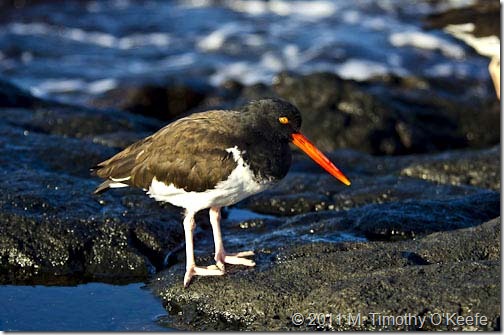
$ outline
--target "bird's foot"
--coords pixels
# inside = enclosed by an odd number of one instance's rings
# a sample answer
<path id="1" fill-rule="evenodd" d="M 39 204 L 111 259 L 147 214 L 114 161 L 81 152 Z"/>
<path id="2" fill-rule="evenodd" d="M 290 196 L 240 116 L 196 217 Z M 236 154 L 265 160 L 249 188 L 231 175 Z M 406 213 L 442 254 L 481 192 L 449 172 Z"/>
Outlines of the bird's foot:
<path id="1" fill-rule="evenodd" d="M 197 275 L 202 276 L 219 276 L 224 275 L 224 271 L 220 269 L 216 266 L 214 265 L 210 265 L 212 266 L 204 267 L 200 267 L 194 266 L 187 268 L 184 278 L 184 286 L 186 289 L 189 285 L 191 281 L 193 276 Z"/>
<path id="2" fill-rule="evenodd" d="M 233 253 L 229 253 L 223 252 L 219 254 L 215 257 L 217 267 L 224 272 L 225 270 L 225 264 L 243 265 L 251 267 L 255 266 L 255 261 L 245 258 L 246 257 L 255 255 L 253 251 L 242 251 L 244 252 Z"/>

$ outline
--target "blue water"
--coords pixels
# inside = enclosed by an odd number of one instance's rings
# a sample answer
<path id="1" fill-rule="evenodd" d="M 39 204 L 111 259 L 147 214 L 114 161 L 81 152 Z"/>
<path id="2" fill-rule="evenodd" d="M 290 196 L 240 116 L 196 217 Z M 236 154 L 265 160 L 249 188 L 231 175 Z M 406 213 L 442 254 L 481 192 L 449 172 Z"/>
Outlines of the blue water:
<path id="1" fill-rule="evenodd" d="M 90 283 L 76 286 L 16 286 L 8 285 L 0 286 L 0 330 L 7 331 L 165 331 L 174 330 L 163 326 L 160 321 L 168 314 L 163 308 L 160 300 L 155 298 L 148 290 L 143 288 L 144 283 L 137 283 L 126 285 L 112 285 L 100 283 Z"/>
<path id="2" fill-rule="evenodd" d="M 426 31 L 422 29 L 422 15 L 470 3 L 470 0 L 450 1 L 357 0 L 351 1 L 334 0 L 296 1 L 274 0 L 268 1 L 220 0 L 163 1 L 106 0 L 102 1 L 84 1 L 44 2 L 17 10 L 5 11 L 0 20 L 0 74 L 39 95 L 84 104 L 95 95 L 122 85 L 149 82 L 165 82 L 168 77 L 197 79 L 217 86 L 230 78 L 248 84 L 260 82 L 271 84 L 278 72 L 285 70 L 301 73 L 324 71 L 337 73 L 344 78 L 363 80 L 386 74 L 466 78 L 468 82 L 488 79 L 486 59 L 477 55 L 461 42 L 441 30 Z"/>

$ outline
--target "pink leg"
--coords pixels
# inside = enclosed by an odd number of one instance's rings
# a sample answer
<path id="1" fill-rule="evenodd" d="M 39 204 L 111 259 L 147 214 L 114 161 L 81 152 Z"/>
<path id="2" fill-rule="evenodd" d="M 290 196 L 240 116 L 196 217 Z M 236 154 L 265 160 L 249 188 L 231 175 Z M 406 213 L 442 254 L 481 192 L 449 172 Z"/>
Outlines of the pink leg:
<path id="1" fill-rule="evenodd" d="M 500 57 L 496 56 L 494 56 L 491 61 L 488 68 L 492 79 L 497 96 L 500 101 Z"/>
<path id="2" fill-rule="evenodd" d="M 186 271 L 184 279 L 184 287 L 188 287 L 191 280 L 194 275 L 209 276 L 222 275 L 225 273 L 214 266 L 203 268 L 205 267 L 196 267 L 195 263 L 194 254 L 193 234 L 195 227 L 195 221 L 194 217 L 195 213 L 187 212 L 183 222 L 185 234 L 186 252 Z"/>
<path id="3" fill-rule="evenodd" d="M 215 249 L 215 259 L 217 267 L 223 271 L 225 271 L 225 263 L 249 266 L 255 266 L 255 262 L 251 260 L 243 257 L 251 256 L 255 255 L 253 251 L 247 251 L 231 254 L 226 252 L 224 248 L 223 243 L 220 226 L 220 207 L 213 207 L 209 209 L 210 218 L 210 222 L 212 227 L 214 239 Z"/>

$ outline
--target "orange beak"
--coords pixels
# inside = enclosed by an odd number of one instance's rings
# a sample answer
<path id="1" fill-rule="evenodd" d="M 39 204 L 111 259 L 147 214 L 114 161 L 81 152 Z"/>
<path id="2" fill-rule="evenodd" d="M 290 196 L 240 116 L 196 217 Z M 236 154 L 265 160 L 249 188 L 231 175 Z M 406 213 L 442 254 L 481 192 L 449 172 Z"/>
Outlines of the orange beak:
<path id="1" fill-rule="evenodd" d="M 318 164 L 323 168 L 330 174 L 349 187 L 351 183 L 345 175 L 324 155 L 321 151 L 316 148 L 314 144 L 309 141 L 305 136 L 300 133 L 293 133 L 292 136 L 292 143 L 299 147 L 303 151 Z"/>

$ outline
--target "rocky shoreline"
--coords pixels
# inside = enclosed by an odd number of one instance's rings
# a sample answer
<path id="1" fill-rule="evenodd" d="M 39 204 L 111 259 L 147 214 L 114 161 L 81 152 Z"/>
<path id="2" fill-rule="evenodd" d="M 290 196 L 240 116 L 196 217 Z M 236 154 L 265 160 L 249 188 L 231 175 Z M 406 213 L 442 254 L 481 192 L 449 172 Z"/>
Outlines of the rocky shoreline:
<path id="1" fill-rule="evenodd" d="M 175 322 L 176 328 L 194 330 L 253 330 L 257 331 L 318 330 L 495 330 L 500 328 L 500 285 L 498 281 L 500 270 L 500 219 L 494 219 L 478 226 L 454 231 L 434 233 L 418 239 L 394 242 L 315 243 L 287 246 L 276 251 L 264 250 L 256 257 L 259 264 L 256 270 L 233 269 L 225 278 L 204 278 L 193 283 L 190 289 L 184 290 L 180 284 L 183 273 L 183 264 L 157 275 L 149 284 L 154 292 L 162 297 Z M 407 314 L 426 317 L 427 322 L 421 326 L 417 324 L 396 325 L 373 320 L 372 313 L 394 316 Z M 454 313 L 465 317 L 478 314 L 486 316 L 488 321 L 475 326 L 468 323 L 453 324 L 444 320 L 441 325 L 437 325 L 437 313 Z M 323 319 L 310 322 L 310 313 L 326 315 Z M 302 322 L 291 319 L 298 312 L 306 319 Z"/>
<path id="2" fill-rule="evenodd" d="M 167 122 L 151 117 L 160 111 L 139 113 L 139 108 L 114 105 L 130 88 L 95 102 L 103 109 L 73 106 L 37 98 L 5 81 L 0 81 L 0 238 L 0 284 L 65 284 L 92 281 L 119 283 L 147 280 L 153 293 L 162 298 L 176 328 L 192 330 L 243 330 L 384 329 L 489 330 L 500 329 L 500 185 L 499 106 L 488 87 L 488 94 L 477 100 L 431 98 L 427 104 L 411 86 L 386 81 L 358 84 L 327 73 L 299 76 L 283 73 L 271 88 L 263 85 L 245 87 L 231 82 L 216 90 L 199 87 L 192 93 L 189 86 L 161 94 L 180 97 L 180 105 L 173 105 L 167 120 L 196 110 L 236 106 L 246 100 L 266 95 L 286 97 L 302 109 L 306 132 L 354 182 L 349 189 L 335 183 L 315 165 L 297 153 L 289 176 L 273 189 L 246 200 L 234 207 L 256 213 L 256 218 L 223 220 L 224 238 L 229 251 L 255 249 L 257 266 L 251 270 L 232 266 L 223 278 L 197 278 L 189 289 L 183 290 L 183 233 L 180 209 L 154 202 L 138 190 L 115 190 L 98 197 L 91 194 L 100 181 L 89 174 L 89 168 L 125 146 L 159 128 Z M 411 325 L 397 326 L 372 324 L 368 313 L 430 315 L 442 312 L 488 316 L 487 325 Z M 199 213 L 196 240 L 198 263 L 212 264 L 212 237 L 206 213 Z M 362 322 L 356 325 L 340 322 L 294 325 L 292 313 L 322 313 L 332 315 L 362 314 Z M 187 101 L 196 96 L 199 103 L 191 106 Z"/>

